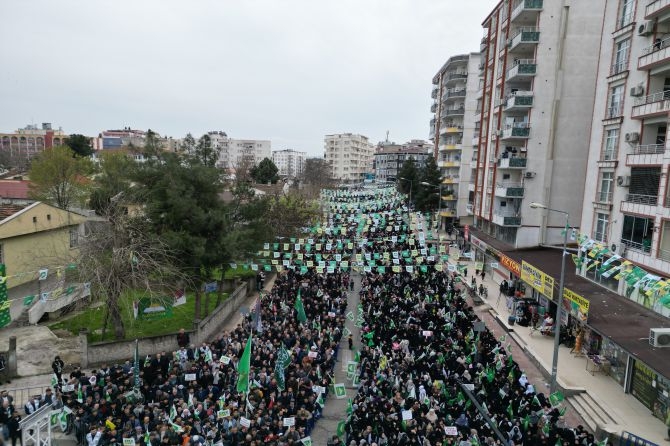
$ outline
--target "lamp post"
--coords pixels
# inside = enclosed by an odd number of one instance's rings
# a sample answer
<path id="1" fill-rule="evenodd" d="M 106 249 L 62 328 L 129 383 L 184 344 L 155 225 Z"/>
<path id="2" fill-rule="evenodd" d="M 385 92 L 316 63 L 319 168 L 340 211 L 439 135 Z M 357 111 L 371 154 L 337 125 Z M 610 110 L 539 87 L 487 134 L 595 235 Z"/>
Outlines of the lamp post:
<path id="1" fill-rule="evenodd" d="M 399 178 L 399 179 L 410 182 L 409 202 L 410 206 L 412 202 L 412 194 L 413 182 L 416 180 L 409 179 L 402 177 Z"/>
<path id="2" fill-rule="evenodd" d="M 550 393 L 556 392 L 557 388 L 557 376 L 558 356 L 560 341 L 560 331 L 563 309 L 564 275 L 565 277 L 565 259 L 567 252 L 567 235 L 569 224 L 569 213 L 565 211 L 550 208 L 543 204 L 535 202 L 529 204 L 532 209 L 545 209 L 545 210 L 564 214 L 566 218 L 566 222 L 564 234 L 559 287 L 559 294 L 557 299 L 556 328 L 554 335 L 554 345 L 550 388 Z"/>
<path id="3" fill-rule="evenodd" d="M 438 211 L 438 229 L 441 228 L 441 218 L 442 220 L 441 211 L 442 193 L 441 188 L 442 190 L 442 184 L 436 185 L 426 182 L 420 182 L 420 184 L 427 186 L 437 187 L 438 189 L 439 198 Z"/>

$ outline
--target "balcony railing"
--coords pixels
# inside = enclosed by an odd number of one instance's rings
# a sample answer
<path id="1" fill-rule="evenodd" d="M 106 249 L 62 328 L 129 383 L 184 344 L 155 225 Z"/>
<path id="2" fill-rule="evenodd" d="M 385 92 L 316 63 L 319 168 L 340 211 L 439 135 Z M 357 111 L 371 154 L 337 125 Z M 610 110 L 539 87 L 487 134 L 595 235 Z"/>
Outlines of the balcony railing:
<path id="1" fill-rule="evenodd" d="M 612 149 L 606 149 L 601 152 L 601 156 L 599 161 L 615 161 L 616 159 L 617 154 L 616 150 Z"/>
<path id="2" fill-rule="evenodd" d="M 670 0 L 656 0 L 650 2 L 645 8 L 645 19 L 648 20 L 661 13 L 667 8 L 670 7 Z"/>
<path id="3" fill-rule="evenodd" d="M 535 59 L 521 59 L 515 61 L 513 67 L 507 71 L 507 79 L 511 80 L 517 77 L 528 76 L 535 76 L 536 72 L 537 65 Z"/>
<path id="4" fill-rule="evenodd" d="M 464 107 L 460 107 L 462 108 L 447 108 L 443 110 L 445 116 L 449 116 L 462 115 L 464 114 Z"/>
<path id="5" fill-rule="evenodd" d="M 621 239 L 621 244 L 625 246 L 626 246 L 627 249 L 630 249 L 646 253 L 650 253 L 651 249 L 651 245 L 650 241 L 647 243 L 642 243 L 636 242 L 631 240 Z"/>
<path id="6" fill-rule="evenodd" d="M 514 94 L 507 98 L 505 106 L 507 111 L 514 108 L 531 107 L 533 104 L 533 92 L 523 92 L 528 94 Z"/>
<path id="7" fill-rule="evenodd" d="M 444 76 L 444 81 L 447 82 L 454 80 L 463 79 L 467 79 L 467 72 L 463 73 L 464 72 L 455 72 L 451 73 L 447 73 L 445 77 Z"/>
<path id="8" fill-rule="evenodd" d="M 651 195 L 635 194 L 627 194 L 624 201 L 637 204 L 649 205 L 653 206 L 657 205 L 658 201 L 658 196 Z"/>
<path id="9" fill-rule="evenodd" d="M 502 131 L 501 137 L 502 139 L 509 138 L 528 138 L 530 131 L 530 124 L 526 122 L 522 122 L 518 123 L 515 123 L 511 125 L 507 125 Z"/>
<path id="10" fill-rule="evenodd" d="M 509 51 L 513 51 L 522 44 L 526 43 L 529 44 L 534 44 L 539 42 L 540 33 L 537 28 L 531 27 L 533 28 L 520 28 L 514 36 L 510 38 L 509 43 Z M 530 50 L 531 46 L 524 46 Z"/>
<path id="11" fill-rule="evenodd" d="M 615 75 L 620 73 L 628 69 L 628 65 L 629 61 L 628 57 L 626 57 L 621 60 L 616 61 L 612 64 L 610 72 L 610 75 Z"/>
<path id="12" fill-rule="evenodd" d="M 502 169 L 507 168 L 526 168 L 527 163 L 527 159 L 518 157 L 510 157 L 506 158 L 500 158 L 498 161 L 498 167 Z"/>
<path id="13" fill-rule="evenodd" d="M 496 186 L 496 196 L 507 197 L 515 197 L 520 198 L 524 196 L 524 187 L 519 183 L 497 183 Z"/>
<path id="14" fill-rule="evenodd" d="M 613 199 L 613 192 L 602 191 L 598 191 L 596 197 L 597 202 L 602 203 L 606 203 L 611 204 Z"/>
<path id="15" fill-rule="evenodd" d="M 623 103 L 616 103 L 618 104 L 611 105 L 607 107 L 606 114 L 606 119 L 610 119 L 619 117 L 623 115 Z"/>
<path id="16" fill-rule="evenodd" d="M 639 57 L 638 62 L 638 69 L 645 69 L 667 62 L 670 55 L 670 37 L 662 40 L 658 38 L 651 46 L 647 47 L 642 50 L 642 56 Z"/>
<path id="17" fill-rule="evenodd" d="M 517 18 L 525 13 L 533 11 L 533 12 L 542 10 L 543 6 L 543 0 L 522 0 L 514 7 L 510 16 L 510 20 L 513 21 Z"/>
<path id="18" fill-rule="evenodd" d="M 665 143 L 661 144 L 651 144 L 639 145 L 634 149 L 633 153 L 634 155 L 653 154 L 663 154 L 665 150 Z"/>
<path id="19" fill-rule="evenodd" d="M 636 98 L 632 111 L 632 117 L 643 117 L 656 114 L 667 114 L 668 110 L 670 110 L 670 90 L 663 91 L 660 91 L 640 98 Z"/>
<path id="20" fill-rule="evenodd" d="M 466 89 L 464 88 L 453 88 L 451 89 L 447 89 L 443 95 L 442 98 L 444 100 L 451 98 L 457 98 L 465 97 L 466 93 Z"/>

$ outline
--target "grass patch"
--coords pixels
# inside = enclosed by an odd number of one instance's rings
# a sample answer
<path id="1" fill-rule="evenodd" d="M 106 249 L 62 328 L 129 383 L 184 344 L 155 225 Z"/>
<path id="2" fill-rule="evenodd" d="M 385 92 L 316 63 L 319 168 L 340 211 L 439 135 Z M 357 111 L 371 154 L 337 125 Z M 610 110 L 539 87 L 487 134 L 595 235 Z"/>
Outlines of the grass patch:
<path id="1" fill-rule="evenodd" d="M 150 336 L 174 333 L 181 328 L 188 330 L 193 329 L 193 324 L 195 305 L 195 298 L 192 293 L 188 294 L 186 304 L 172 308 L 172 316 L 154 320 L 146 320 L 134 319 L 133 312 L 133 301 L 138 298 L 138 293 L 128 293 L 122 297 L 120 302 L 123 322 L 126 329 L 126 339 L 133 339 Z M 103 340 L 101 332 L 107 312 L 105 304 L 94 308 L 90 308 L 75 316 L 49 326 L 50 330 L 61 329 L 77 334 L 85 327 L 89 332 L 88 340 L 93 342 L 114 340 L 114 329 L 108 321 L 106 334 Z M 212 293 L 209 300 L 209 309 L 208 314 L 215 309 L 217 299 L 216 294 Z M 205 300 L 204 295 L 201 300 L 201 316 L 205 314 Z M 228 294 L 224 292 L 222 301 L 227 298 Z"/>
<path id="2" fill-rule="evenodd" d="M 245 268 L 239 265 L 234 269 L 227 269 L 224 275 L 224 279 L 230 280 L 236 278 L 245 279 L 252 278 L 256 276 L 256 272 L 249 268 Z"/>

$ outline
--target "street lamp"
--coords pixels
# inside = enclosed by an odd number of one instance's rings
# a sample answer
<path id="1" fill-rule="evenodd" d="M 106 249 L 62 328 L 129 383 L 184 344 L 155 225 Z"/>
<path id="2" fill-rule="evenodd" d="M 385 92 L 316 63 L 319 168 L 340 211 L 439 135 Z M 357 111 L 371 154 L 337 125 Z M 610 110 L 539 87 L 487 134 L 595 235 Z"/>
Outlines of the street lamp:
<path id="1" fill-rule="evenodd" d="M 398 178 L 402 180 L 409 181 L 410 183 L 410 187 L 409 200 L 410 206 L 412 202 L 412 194 L 413 182 L 416 180 L 409 179 L 402 177 Z"/>
<path id="2" fill-rule="evenodd" d="M 565 258 L 567 254 L 567 235 L 569 224 L 569 213 L 565 211 L 550 208 L 543 204 L 535 202 L 530 203 L 530 207 L 534 209 L 544 209 L 548 211 L 564 214 L 566 218 L 566 222 L 564 234 L 562 258 L 561 261 L 561 269 L 559 287 L 559 293 L 557 301 L 556 328 L 554 336 L 554 345 L 552 367 L 550 387 L 550 395 L 557 391 L 557 376 L 558 356 L 560 341 L 560 330 L 563 308 L 564 277 L 565 273 Z"/>
<path id="3" fill-rule="evenodd" d="M 442 219 L 441 213 L 442 191 L 441 192 L 442 187 L 442 183 L 436 186 L 436 185 L 426 182 L 421 182 L 419 183 L 425 186 L 437 187 L 439 189 L 438 194 L 439 194 L 438 215 L 438 230 L 442 227 L 441 223 Z"/>

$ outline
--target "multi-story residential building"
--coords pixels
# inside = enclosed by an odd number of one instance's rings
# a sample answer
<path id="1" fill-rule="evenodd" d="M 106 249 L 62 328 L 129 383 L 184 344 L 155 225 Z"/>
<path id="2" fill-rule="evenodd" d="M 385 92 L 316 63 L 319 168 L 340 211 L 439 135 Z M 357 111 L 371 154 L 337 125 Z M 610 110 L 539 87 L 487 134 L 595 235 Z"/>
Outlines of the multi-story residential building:
<path id="1" fill-rule="evenodd" d="M 371 173 L 374 148 L 366 136 L 349 133 L 339 134 L 326 135 L 324 139 L 325 147 L 325 160 L 331 165 L 333 178 L 343 183 L 352 184 L 360 183 L 364 182 L 367 174 Z"/>
<path id="2" fill-rule="evenodd" d="M 290 149 L 281 150 L 272 152 L 272 159 L 278 170 L 278 174 L 283 177 L 294 178 L 298 177 L 303 173 L 305 162 L 307 156 L 306 152 L 301 152 Z"/>
<path id="3" fill-rule="evenodd" d="M 582 203 L 577 197 L 583 197 L 588 144 L 595 93 L 595 82 L 598 60 L 593 56 L 599 49 L 605 0 L 577 1 L 501 0 L 484 21 L 485 34 L 481 41 L 481 101 L 477 122 L 479 126 L 477 160 L 473 165 L 474 193 L 472 204 L 475 227 L 516 248 L 536 246 L 543 243 L 560 243 L 565 222 L 564 217 L 556 213 L 540 212 L 529 209 L 529 203 L 536 202 L 569 212 L 571 226 L 578 226 L 581 219 Z"/>
<path id="4" fill-rule="evenodd" d="M 418 168 L 424 166 L 427 158 L 432 155 L 432 144 L 422 140 L 412 140 L 404 144 L 398 144 L 387 141 L 379 142 L 375 150 L 373 166 L 375 175 L 375 179 L 376 183 L 395 182 L 397 179 L 398 171 L 401 169 L 405 161 L 411 158 L 415 161 Z"/>
<path id="5" fill-rule="evenodd" d="M 225 132 L 217 131 L 215 132 L 208 132 L 213 144 L 220 150 L 219 160 L 217 166 L 232 174 L 239 167 L 243 165 L 249 167 L 256 165 L 261 162 L 264 158 L 272 159 L 271 141 L 267 140 L 239 139 L 229 138 Z"/>
<path id="6" fill-rule="evenodd" d="M 145 147 L 148 131 L 133 129 L 129 127 L 122 128 L 124 129 L 108 130 L 104 131 L 99 134 L 98 138 L 94 138 L 92 142 L 94 149 L 110 150 L 130 147 L 140 148 Z M 163 150 L 173 152 L 177 150 L 180 144 L 180 140 L 169 137 L 165 137 L 155 134 L 158 143 Z"/>
<path id="7" fill-rule="evenodd" d="M 8 158 L 6 161 L 13 165 L 18 165 L 22 163 L 46 149 L 63 144 L 68 136 L 60 127 L 57 131 L 53 129 L 51 123 L 43 123 L 40 128 L 35 125 L 29 125 L 12 133 L 0 133 L 0 153 Z"/>
<path id="8" fill-rule="evenodd" d="M 668 117 L 670 110 L 670 2 L 645 0 L 607 1 L 596 92 L 597 101 L 594 108 L 588 164 L 582 221 L 582 230 L 617 254 L 637 264 L 667 276 L 670 271 L 670 190 L 668 176 L 670 172 L 670 150 L 667 143 Z"/>
<path id="9" fill-rule="evenodd" d="M 477 150 L 479 129 L 474 125 L 478 106 L 479 72 L 480 53 L 472 53 L 450 57 L 433 78 L 432 96 L 434 100 L 430 110 L 435 114 L 430 123 L 430 136 L 434 144 L 433 154 L 443 178 L 443 190 L 449 193 L 443 193 L 441 218 L 449 219 L 458 218 L 461 224 L 471 223 L 472 217 L 467 204 L 472 201 L 470 195 L 471 167 L 473 152 Z"/>

